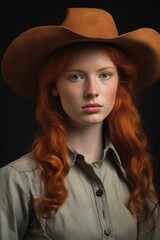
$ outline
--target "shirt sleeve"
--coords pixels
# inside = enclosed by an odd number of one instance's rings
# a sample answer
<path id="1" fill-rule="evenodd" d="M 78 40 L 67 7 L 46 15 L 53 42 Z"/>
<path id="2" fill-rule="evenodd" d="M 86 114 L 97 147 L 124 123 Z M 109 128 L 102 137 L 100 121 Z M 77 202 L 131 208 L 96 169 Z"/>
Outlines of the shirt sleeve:
<path id="1" fill-rule="evenodd" d="M 25 233 L 27 230 L 28 223 L 29 219 L 29 192 L 27 189 L 28 185 L 25 181 L 25 176 L 23 173 L 19 173 L 16 169 L 11 166 L 7 166 L 0 169 L 0 181 L 1 185 L 0 190 L 0 239 L 3 240 L 11 239 L 14 240 L 20 240 L 24 238 Z"/>

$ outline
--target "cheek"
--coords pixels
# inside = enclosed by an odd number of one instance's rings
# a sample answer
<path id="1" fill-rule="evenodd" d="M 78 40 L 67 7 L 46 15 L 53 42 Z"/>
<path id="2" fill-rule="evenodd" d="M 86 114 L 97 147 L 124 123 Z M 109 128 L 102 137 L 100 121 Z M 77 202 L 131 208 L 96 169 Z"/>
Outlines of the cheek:
<path id="1" fill-rule="evenodd" d="M 111 93 L 111 98 L 113 101 L 114 103 L 116 98 L 117 92 L 117 90 L 115 88 Z"/>
<path id="2" fill-rule="evenodd" d="M 117 91 L 117 86 L 113 86 L 112 88 L 107 89 L 106 94 L 106 99 L 108 99 L 108 101 L 113 102 L 115 102 Z"/>
<path id="3" fill-rule="evenodd" d="M 113 88 L 108 91 L 107 92 L 105 100 L 106 104 L 106 109 L 108 113 L 106 114 L 109 114 L 112 110 L 114 107 L 116 99 L 117 89 L 118 88 Z"/>
<path id="4" fill-rule="evenodd" d="M 77 94 L 73 91 L 69 91 L 65 90 L 65 91 L 60 93 L 59 95 L 62 107 L 65 108 L 72 108 L 72 106 L 73 106 L 77 103 L 78 99 L 78 94 Z"/>

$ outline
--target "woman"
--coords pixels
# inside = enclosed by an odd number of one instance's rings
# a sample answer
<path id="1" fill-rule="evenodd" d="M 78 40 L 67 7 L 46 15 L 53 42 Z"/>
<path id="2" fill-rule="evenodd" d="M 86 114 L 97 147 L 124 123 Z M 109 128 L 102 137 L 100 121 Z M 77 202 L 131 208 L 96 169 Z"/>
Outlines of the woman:
<path id="1" fill-rule="evenodd" d="M 152 239 L 157 240 L 160 232 L 160 222 L 158 201 L 159 197 L 153 186 L 153 173 L 152 158 L 147 150 L 148 146 L 147 140 L 135 102 L 136 93 L 156 81 L 160 75 L 160 41 L 159 34 L 151 29 L 141 29 L 119 36 L 112 15 L 100 9 L 76 8 L 69 9 L 65 21 L 59 26 L 48 26 L 33 28 L 20 35 L 7 49 L 2 62 L 2 72 L 5 80 L 15 90 L 25 96 L 34 98 L 37 102 L 36 117 L 41 129 L 33 144 L 33 151 L 2 168 L 0 174 L 0 179 L 3 184 L 0 190 L 0 239 L 46 239 L 89 240 L 112 239 L 119 240 Z"/>

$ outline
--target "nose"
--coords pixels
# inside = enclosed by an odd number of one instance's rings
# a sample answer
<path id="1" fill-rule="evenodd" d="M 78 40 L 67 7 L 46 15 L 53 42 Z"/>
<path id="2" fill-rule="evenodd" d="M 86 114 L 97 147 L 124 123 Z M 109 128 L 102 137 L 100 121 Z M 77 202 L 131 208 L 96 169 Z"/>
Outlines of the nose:
<path id="1" fill-rule="evenodd" d="M 86 84 L 85 94 L 84 92 L 85 99 L 86 98 L 94 98 L 99 96 L 98 87 L 96 81 L 93 79 L 92 79 L 88 80 L 88 82 Z"/>
<path id="2" fill-rule="evenodd" d="M 88 92 L 85 96 L 85 98 L 93 98 L 98 97 L 99 94 L 95 92 Z"/>

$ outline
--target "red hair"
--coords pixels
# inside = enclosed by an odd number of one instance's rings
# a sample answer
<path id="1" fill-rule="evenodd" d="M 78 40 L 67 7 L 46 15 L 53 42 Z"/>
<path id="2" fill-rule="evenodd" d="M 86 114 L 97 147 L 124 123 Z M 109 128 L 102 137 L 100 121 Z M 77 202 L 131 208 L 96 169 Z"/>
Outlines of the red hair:
<path id="1" fill-rule="evenodd" d="M 151 212 L 148 205 L 148 200 L 156 199 L 155 208 L 158 203 L 158 193 L 154 190 L 153 183 L 154 172 L 152 160 L 153 160 L 152 156 L 149 152 L 148 143 L 141 119 L 141 117 L 135 102 L 136 95 L 134 89 L 134 84 L 136 80 L 137 71 L 134 65 L 128 57 L 121 52 L 109 48 L 109 54 L 111 59 L 117 67 L 119 75 L 119 84 L 115 103 L 114 107 L 112 111 L 106 120 L 109 134 L 110 138 L 118 153 L 121 159 L 122 165 L 126 172 L 128 181 L 130 186 L 130 196 L 127 205 L 128 208 L 132 214 L 141 218 L 142 222 L 144 222 L 149 219 Z"/>
<path id="2" fill-rule="evenodd" d="M 147 150 L 147 139 L 142 127 L 140 115 L 134 103 L 134 82 L 136 79 L 136 69 L 134 65 L 123 52 L 108 45 L 104 44 L 107 53 L 113 62 L 117 67 L 119 75 L 119 83 L 115 105 L 112 111 L 104 122 L 104 131 L 106 130 L 122 161 L 122 165 L 125 169 L 130 186 L 130 197 L 127 204 L 128 208 L 133 215 L 138 216 L 143 212 L 143 221 L 149 218 L 149 207 L 146 199 L 156 198 L 157 194 L 154 190 L 150 188 L 153 181 L 153 174 L 152 159 Z M 33 147 L 36 159 L 40 169 L 42 180 L 46 190 L 46 195 L 39 198 L 38 212 L 42 217 L 46 216 L 53 217 L 58 209 L 66 200 L 68 192 L 65 183 L 65 178 L 69 172 L 67 140 L 64 113 L 58 98 L 53 96 L 50 89 L 54 86 L 57 77 L 66 66 L 74 54 L 81 46 L 81 44 L 76 44 L 57 51 L 47 62 L 42 71 L 40 76 L 39 99 L 36 112 L 37 120 L 41 127 L 41 132 L 34 142 Z"/>

